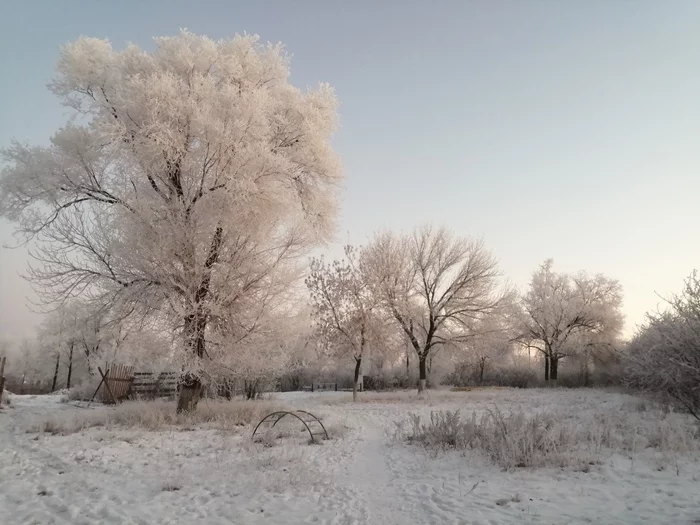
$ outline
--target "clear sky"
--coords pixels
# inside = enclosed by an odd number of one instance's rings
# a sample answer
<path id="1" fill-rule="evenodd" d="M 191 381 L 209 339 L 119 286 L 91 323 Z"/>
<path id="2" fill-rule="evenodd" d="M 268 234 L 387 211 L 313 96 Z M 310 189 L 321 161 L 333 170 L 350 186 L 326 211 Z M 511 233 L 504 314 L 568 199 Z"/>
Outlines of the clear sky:
<path id="1" fill-rule="evenodd" d="M 108 38 L 116 48 L 131 42 L 152 48 L 152 36 L 173 35 L 182 27 L 217 39 L 244 32 L 259 34 L 264 41 L 283 42 L 292 56 L 292 82 L 301 87 L 327 81 L 335 87 L 341 103 L 341 127 L 334 141 L 343 159 L 346 175 L 338 241 L 361 243 L 378 228 L 409 229 L 426 221 L 449 226 L 457 233 L 483 237 L 514 284 L 524 287 L 536 266 L 551 256 L 558 270 L 602 272 L 621 281 L 624 287 L 628 334 L 660 301 L 659 296 L 679 290 L 683 278 L 700 265 L 700 205 L 700 2 L 695 0 L 455 1 L 360 0 L 208 1 L 117 1 L 30 0 L 0 3 L 0 146 L 13 139 L 42 144 L 65 122 L 66 112 L 44 87 L 52 76 L 60 45 L 83 35 Z M 0 337 L 30 336 L 35 318 L 25 304 L 31 288 L 17 276 L 28 263 L 25 251 L 0 249 Z M 0 243 L 12 242 L 10 225 L 0 222 Z"/>

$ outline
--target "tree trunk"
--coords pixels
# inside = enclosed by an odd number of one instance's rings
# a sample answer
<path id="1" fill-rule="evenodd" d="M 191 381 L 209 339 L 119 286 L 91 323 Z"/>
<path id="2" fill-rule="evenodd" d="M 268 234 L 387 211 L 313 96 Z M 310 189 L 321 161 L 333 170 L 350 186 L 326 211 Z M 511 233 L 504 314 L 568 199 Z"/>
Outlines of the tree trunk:
<path id="1" fill-rule="evenodd" d="M 419 374 L 418 393 L 421 394 L 426 390 L 427 375 L 426 366 L 426 355 L 419 355 Z"/>
<path id="2" fill-rule="evenodd" d="M 558 365 L 559 357 L 552 356 L 550 359 L 550 380 L 554 382 L 555 381 L 557 381 L 558 371 Z"/>
<path id="3" fill-rule="evenodd" d="M 177 413 L 193 412 L 196 408 L 202 392 L 202 384 L 198 377 L 191 374 L 186 374 L 181 380 L 179 398 L 178 396 Z"/>
<path id="4" fill-rule="evenodd" d="M 409 378 L 410 376 L 410 347 L 406 347 L 406 377 Z"/>
<path id="5" fill-rule="evenodd" d="M 354 372 L 353 393 L 353 401 L 357 401 L 357 395 L 359 384 L 359 378 L 361 366 L 362 357 L 355 358 L 356 363 Z"/>
<path id="6" fill-rule="evenodd" d="M 194 352 L 198 358 L 203 358 L 205 351 L 205 342 L 206 320 L 203 316 L 195 314 L 190 314 L 185 318 L 184 329 L 188 343 L 188 350 Z M 178 413 L 195 411 L 196 407 L 202 392 L 202 386 L 201 382 L 197 376 L 191 373 L 185 373 L 181 379 L 181 386 L 178 400 L 177 411 Z"/>
<path id="7" fill-rule="evenodd" d="M 4 374 L 4 370 L 6 361 L 6 357 L 4 356 L 0 358 L 0 408 L 2 408 L 2 401 L 5 379 Z"/>
<path id="8" fill-rule="evenodd" d="M 73 361 L 73 344 L 71 344 L 69 354 L 68 370 L 67 377 L 66 388 L 69 389 L 71 388 L 72 366 L 73 364 L 72 359 Z"/>
<path id="9" fill-rule="evenodd" d="M 83 342 L 85 356 L 87 365 L 87 369 L 88 375 L 92 376 L 93 374 L 93 370 L 91 364 L 91 353 L 90 349 L 87 344 Z"/>
<path id="10" fill-rule="evenodd" d="M 255 379 L 253 380 L 244 380 L 244 387 L 245 395 L 247 400 L 253 400 L 259 397 L 260 393 L 259 391 L 260 383 L 260 379 Z"/>
<path id="11" fill-rule="evenodd" d="M 233 385 L 231 380 L 226 378 L 223 382 L 220 394 L 228 400 L 230 401 L 232 399 L 233 395 Z"/>
<path id="12" fill-rule="evenodd" d="M 550 378 L 550 360 L 549 355 L 545 355 L 544 361 L 545 373 L 545 382 L 548 382 Z"/>
<path id="13" fill-rule="evenodd" d="M 52 392 L 56 390 L 56 387 L 58 376 L 60 361 L 60 351 L 57 355 L 55 367 L 52 381 L 52 385 L 51 390 Z"/>
<path id="14" fill-rule="evenodd" d="M 188 346 L 187 350 L 193 351 L 199 359 L 203 358 L 205 354 L 205 336 L 208 318 L 207 313 L 204 309 L 204 304 L 210 292 L 211 276 L 212 267 L 217 263 L 223 239 L 223 230 L 222 226 L 216 226 L 207 258 L 204 264 L 205 273 L 194 297 L 194 311 L 185 317 L 184 332 Z M 178 413 L 195 410 L 202 392 L 202 384 L 198 377 L 190 373 L 183 378 L 177 409 Z M 179 188 L 179 165 L 175 165 L 173 173 L 176 178 Z"/>
<path id="15" fill-rule="evenodd" d="M 480 385 L 483 384 L 484 373 L 485 365 L 485 360 L 486 359 L 482 358 L 480 360 L 480 372 L 479 383 Z"/>

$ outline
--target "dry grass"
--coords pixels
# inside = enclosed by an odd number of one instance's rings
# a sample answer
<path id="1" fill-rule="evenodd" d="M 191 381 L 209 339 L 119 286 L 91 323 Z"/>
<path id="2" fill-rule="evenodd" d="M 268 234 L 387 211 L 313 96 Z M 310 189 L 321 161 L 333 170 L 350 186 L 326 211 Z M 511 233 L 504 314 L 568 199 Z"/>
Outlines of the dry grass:
<path id="1" fill-rule="evenodd" d="M 271 401 L 246 401 L 242 400 L 226 401 L 202 400 L 194 413 L 176 414 L 176 401 L 164 400 L 153 400 L 151 401 L 127 401 L 115 407 L 104 406 L 67 416 L 52 416 L 31 426 L 28 432 L 42 432 L 65 435 L 79 432 L 84 429 L 94 427 L 138 429 L 156 431 L 175 428 L 190 429 L 196 426 L 205 426 L 227 430 L 256 423 L 271 411 L 286 409 L 279 404 Z"/>
<path id="2" fill-rule="evenodd" d="M 687 418 L 680 419 L 660 410 L 631 413 L 622 412 L 572 416 L 567 418 L 550 413 L 526 414 L 520 412 L 506 415 L 494 407 L 478 416 L 475 412 L 470 419 L 463 419 L 458 410 L 430 412 L 429 421 L 424 422 L 418 414 L 412 414 L 407 426 L 406 421 L 397 422 L 396 437 L 434 450 L 445 449 L 478 450 L 495 464 L 507 470 L 524 467 L 580 467 L 595 463 L 606 454 L 621 452 L 633 455 L 646 449 L 654 449 L 664 454 L 685 454 L 700 451 L 700 428 Z"/>

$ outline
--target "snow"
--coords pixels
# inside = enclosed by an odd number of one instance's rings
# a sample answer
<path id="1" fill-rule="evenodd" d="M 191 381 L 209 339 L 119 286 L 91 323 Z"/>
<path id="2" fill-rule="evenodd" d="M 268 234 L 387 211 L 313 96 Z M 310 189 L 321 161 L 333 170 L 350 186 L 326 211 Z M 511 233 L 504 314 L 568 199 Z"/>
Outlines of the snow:
<path id="1" fill-rule="evenodd" d="M 87 408 L 60 402 L 60 396 L 12 396 L 12 404 L 0 411 L 0 506 L 3 523 L 11 524 L 285 524 L 308 523 L 341 525 L 362 524 L 580 524 L 697 523 L 700 518 L 700 458 L 687 455 L 676 458 L 676 466 L 660 466 L 654 453 L 645 450 L 633 455 L 611 455 L 585 473 L 572 468 L 502 471 L 475 453 L 433 452 L 395 440 L 395 421 L 405 419 L 411 411 L 427 415 L 432 410 L 461 408 L 465 413 L 495 405 L 507 410 L 549 410 L 554 406 L 580 413 L 597 410 L 630 412 L 640 401 L 627 395 L 599 390 L 536 390 L 487 389 L 460 393 L 434 392 L 424 401 L 412 393 L 362 394 L 363 403 L 350 403 L 351 393 L 281 393 L 276 399 L 292 407 L 308 409 L 322 417 L 333 439 L 315 447 L 303 433 L 295 433 L 269 447 L 250 441 L 251 427 L 230 431 L 204 427 L 151 432 L 137 429 L 91 428 L 69 436 L 29 433 L 25 430 L 46 417 L 78 417 L 90 410 L 111 410 L 102 406 Z"/>

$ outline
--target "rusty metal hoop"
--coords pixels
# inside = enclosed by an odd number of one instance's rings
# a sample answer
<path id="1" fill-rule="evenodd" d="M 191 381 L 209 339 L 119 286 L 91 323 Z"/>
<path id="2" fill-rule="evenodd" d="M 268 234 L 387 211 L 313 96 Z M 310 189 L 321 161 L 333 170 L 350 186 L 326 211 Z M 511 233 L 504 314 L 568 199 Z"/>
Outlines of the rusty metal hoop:
<path id="1" fill-rule="evenodd" d="M 278 416 L 274 422 L 272 428 L 283 418 L 288 415 L 295 417 L 304 425 L 310 436 L 312 441 L 316 442 L 316 435 L 311 430 L 308 423 L 313 421 L 307 422 L 295 412 L 285 411 L 275 411 L 265 416 L 256 426 L 251 437 L 253 439 L 259 427 L 266 421 L 274 416 Z M 296 412 L 308 415 L 312 417 L 314 421 L 318 423 L 321 427 L 326 440 L 330 439 L 328 433 L 321 421 L 314 415 L 306 411 L 298 410 Z"/>

